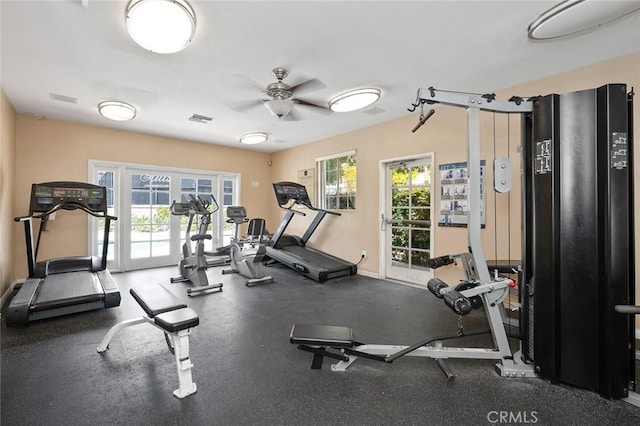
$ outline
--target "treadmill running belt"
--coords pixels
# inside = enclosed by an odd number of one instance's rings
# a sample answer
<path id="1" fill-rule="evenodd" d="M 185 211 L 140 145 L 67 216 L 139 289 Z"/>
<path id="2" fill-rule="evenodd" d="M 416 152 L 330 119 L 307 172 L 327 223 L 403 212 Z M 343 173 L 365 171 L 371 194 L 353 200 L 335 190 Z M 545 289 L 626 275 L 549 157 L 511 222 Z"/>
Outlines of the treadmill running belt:
<path id="1" fill-rule="evenodd" d="M 330 272 L 338 270 L 342 270 L 351 266 L 349 263 L 320 252 L 312 250 L 308 248 L 297 246 L 286 246 L 281 249 L 285 252 L 293 254 L 306 264 L 311 265 L 315 265 Z"/>
<path id="2" fill-rule="evenodd" d="M 91 272 L 74 272 L 50 275 L 40 284 L 39 290 L 34 302 L 31 307 L 31 311 L 38 311 L 52 309 L 82 303 L 88 303 L 102 300 L 104 296 L 103 288 L 97 275 Z"/>

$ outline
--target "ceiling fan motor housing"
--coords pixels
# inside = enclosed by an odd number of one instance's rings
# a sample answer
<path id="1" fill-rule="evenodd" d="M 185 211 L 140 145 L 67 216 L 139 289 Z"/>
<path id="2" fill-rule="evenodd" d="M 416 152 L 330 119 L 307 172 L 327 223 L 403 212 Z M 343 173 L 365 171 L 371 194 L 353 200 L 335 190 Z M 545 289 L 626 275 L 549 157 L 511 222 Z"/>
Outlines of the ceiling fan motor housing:
<path id="1" fill-rule="evenodd" d="M 289 85 L 286 84 L 281 81 L 277 81 L 268 85 L 265 91 L 266 94 L 274 99 L 285 100 L 290 98 L 293 93 Z"/>

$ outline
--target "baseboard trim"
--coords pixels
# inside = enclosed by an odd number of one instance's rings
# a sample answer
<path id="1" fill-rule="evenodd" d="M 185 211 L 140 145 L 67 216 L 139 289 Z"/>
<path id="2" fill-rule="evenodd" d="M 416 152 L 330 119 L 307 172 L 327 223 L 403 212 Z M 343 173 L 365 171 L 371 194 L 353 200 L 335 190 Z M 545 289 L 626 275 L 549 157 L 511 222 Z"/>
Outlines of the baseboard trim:
<path id="1" fill-rule="evenodd" d="M 358 275 L 361 275 L 367 277 L 376 279 L 380 279 L 380 278 L 379 274 L 368 271 L 360 270 L 360 268 L 357 272 Z"/>

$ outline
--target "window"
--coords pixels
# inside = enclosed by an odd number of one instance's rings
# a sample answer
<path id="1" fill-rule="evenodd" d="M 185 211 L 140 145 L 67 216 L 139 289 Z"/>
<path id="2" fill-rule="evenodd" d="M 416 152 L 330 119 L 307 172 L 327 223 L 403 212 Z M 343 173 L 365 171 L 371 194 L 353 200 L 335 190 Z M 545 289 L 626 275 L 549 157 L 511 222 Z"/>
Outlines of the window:
<path id="1" fill-rule="evenodd" d="M 171 214 L 170 206 L 174 200 L 186 203 L 189 193 L 199 197 L 206 203 L 212 203 L 215 198 L 220 203 L 221 211 L 212 215 L 207 233 L 213 237 L 204 243 L 207 251 L 229 242 L 234 230 L 225 221 L 222 199 L 225 206 L 239 202 L 240 174 L 211 171 L 162 167 L 149 165 L 108 162 L 89 160 L 89 174 L 92 182 L 107 187 L 108 212 L 119 219 L 111 223 L 108 255 L 109 267 L 112 271 L 130 270 L 177 264 L 180 257 L 187 224 L 187 216 Z M 105 222 L 96 219 L 89 222 L 89 253 L 95 255 L 101 252 Z M 197 232 L 199 221 L 192 225 L 191 234 Z"/>
<path id="2" fill-rule="evenodd" d="M 319 203 L 321 208 L 328 209 L 356 209 L 356 184 L 357 180 L 356 165 L 356 150 L 319 158 L 316 159 L 319 174 Z"/>

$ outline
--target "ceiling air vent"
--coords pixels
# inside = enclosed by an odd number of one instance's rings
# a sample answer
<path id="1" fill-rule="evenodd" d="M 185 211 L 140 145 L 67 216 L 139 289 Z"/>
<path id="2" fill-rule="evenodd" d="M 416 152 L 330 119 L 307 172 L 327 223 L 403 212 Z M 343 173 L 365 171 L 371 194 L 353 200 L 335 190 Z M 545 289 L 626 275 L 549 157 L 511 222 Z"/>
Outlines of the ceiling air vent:
<path id="1" fill-rule="evenodd" d="M 194 113 L 188 120 L 191 121 L 206 124 L 212 121 L 213 118 L 197 114 Z"/>
<path id="2" fill-rule="evenodd" d="M 50 98 L 53 100 L 70 103 L 75 104 L 77 103 L 77 98 L 72 97 L 54 93 L 50 93 Z"/>

